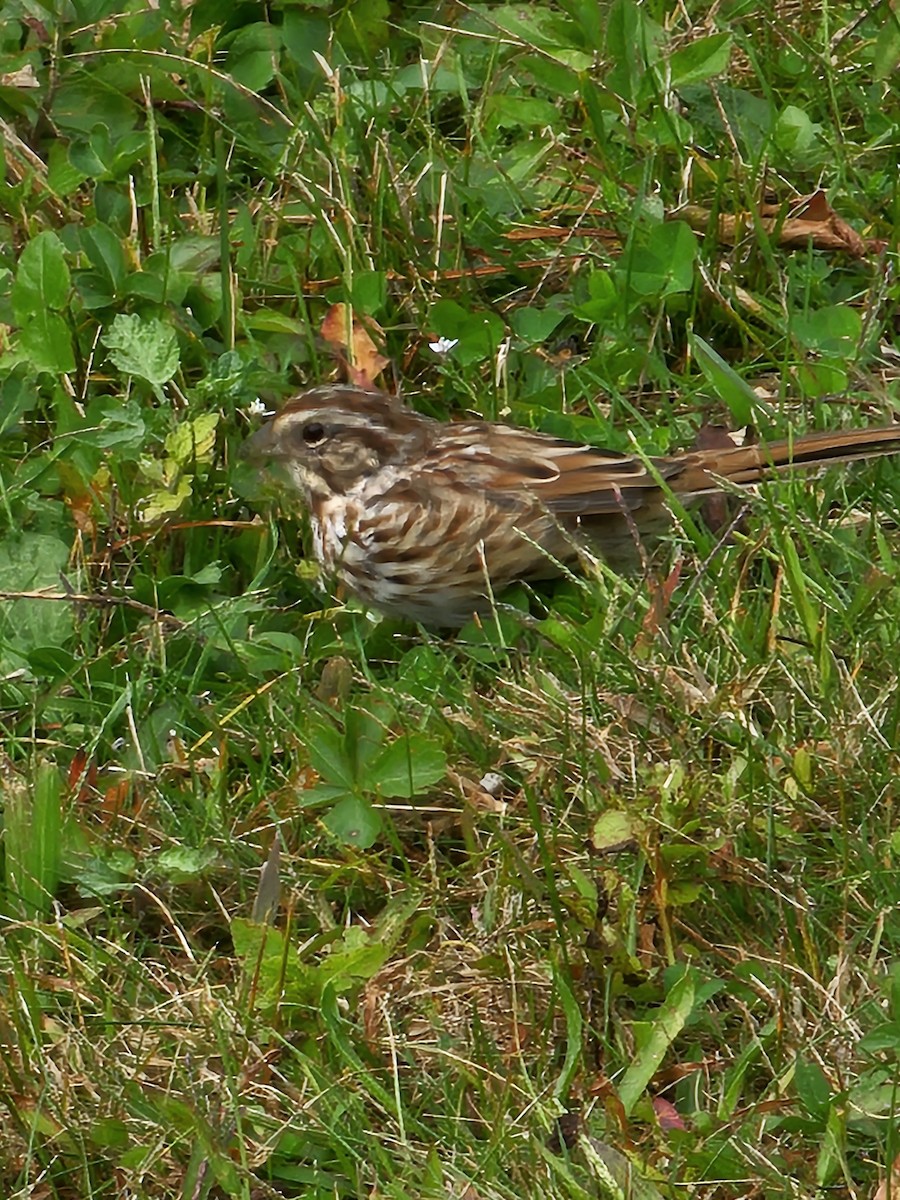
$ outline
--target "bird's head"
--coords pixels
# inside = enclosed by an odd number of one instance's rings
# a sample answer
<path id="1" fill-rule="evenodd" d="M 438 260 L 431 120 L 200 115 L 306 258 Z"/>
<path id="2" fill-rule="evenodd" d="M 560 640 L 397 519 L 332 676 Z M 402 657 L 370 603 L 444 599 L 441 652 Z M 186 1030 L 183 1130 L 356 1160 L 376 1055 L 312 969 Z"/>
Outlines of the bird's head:
<path id="1" fill-rule="evenodd" d="M 391 463 L 402 463 L 426 448 L 435 422 L 408 409 L 397 399 L 379 391 L 369 391 L 350 385 L 326 385 L 309 390 L 288 402 L 277 414 L 245 442 L 243 456 L 260 465 L 278 464 L 308 500 L 343 494 Z"/>

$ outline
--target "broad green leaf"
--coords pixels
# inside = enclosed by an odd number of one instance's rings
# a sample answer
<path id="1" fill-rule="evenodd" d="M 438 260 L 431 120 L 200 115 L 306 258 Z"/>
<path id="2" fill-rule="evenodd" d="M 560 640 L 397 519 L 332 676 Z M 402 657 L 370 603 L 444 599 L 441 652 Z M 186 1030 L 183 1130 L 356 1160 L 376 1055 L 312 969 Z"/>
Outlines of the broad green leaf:
<path id="1" fill-rule="evenodd" d="M 92 445 L 101 448 L 117 447 L 120 453 L 127 449 L 136 450 L 142 446 L 146 433 L 146 425 L 139 405 L 135 399 L 130 397 L 124 401 L 104 398 L 102 404 L 90 407 L 89 415 L 98 417 L 99 428 L 94 428 L 90 434 Z"/>
<path id="2" fill-rule="evenodd" d="M 16 320 L 25 325 L 32 317 L 44 313 L 46 309 L 61 310 L 67 305 L 71 285 L 70 274 L 65 259 L 65 249 L 62 242 L 54 232 L 46 231 L 39 234 L 26 245 L 18 261 L 11 299 Z"/>
<path id="3" fill-rule="evenodd" d="M 105 276 L 113 290 L 117 290 L 123 283 L 127 270 L 125 253 L 119 236 L 107 225 L 101 222 L 96 222 L 84 229 L 82 236 L 82 245 L 93 267 Z"/>
<path id="4" fill-rule="evenodd" d="M 26 655 L 34 648 L 63 646 L 73 633 L 73 606 L 66 601 L 22 599 L 0 601 L 0 670 L 3 674 L 23 668 Z M 58 593 L 61 589 L 60 576 L 68 564 L 69 550 L 67 545 L 53 536 L 28 531 L 8 534 L 0 543 L 0 591 L 17 592 L 46 590 Z"/>
<path id="5" fill-rule="evenodd" d="M 342 8 L 335 22 L 335 38 L 343 50 L 351 55 L 361 52 L 369 56 L 376 50 L 388 45 L 391 37 L 390 7 L 389 0 L 357 0 Z"/>
<path id="6" fill-rule="evenodd" d="M 575 307 L 574 315 L 581 319 L 599 323 L 606 323 L 613 314 L 622 309 L 623 305 L 621 288 L 608 270 L 598 269 L 591 272 L 588 278 L 588 287 L 589 299 Z"/>
<path id="7" fill-rule="evenodd" d="M 258 22 L 246 25 L 232 38 L 225 67 L 234 80 L 253 91 L 260 91 L 270 83 L 275 75 L 281 43 L 280 30 L 271 23 Z"/>
<path id="8" fill-rule="evenodd" d="M 732 42 L 732 35 L 728 33 L 719 33 L 692 42 L 672 54 L 669 60 L 669 74 L 670 82 L 673 87 L 699 83 L 724 73 L 728 69 Z"/>
<path id="9" fill-rule="evenodd" d="M 663 1003 L 648 1021 L 633 1023 L 636 1045 L 632 1061 L 618 1085 L 619 1096 L 626 1115 L 630 1114 L 661 1064 L 669 1048 L 682 1029 L 694 1007 L 695 997 L 694 976 L 689 970 L 674 983 Z"/>
<path id="10" fill-rule="evenodd" d="M 441 780 L 446 772 L 446 756 L 440 746 L 422 734 L 414 734 L 398 738 L 387 747 L 371 765 L 370 786 L 376 787 L 382 796 L 409 798 Z"/>
<path id="11" fill-rule="evenodd" d="M 67 874 L 77 885 L 80 892 L 85 895 L 102 896 L 110 895 L 129 887 L 136 873 L 136 862 L 131 854 L 123 850 L 115 850 L 104 856 L 79 856 L 69 867 Z"/>
<path id="12" fill-rule="evenodd" d="M 173 242 L 167 253 L 169 269 L 186 273 L 194 277 L 203 274 L 219 262 L 221 250 L 220 240 L 216 237 L 198 234 L 179 238 Z"/>
<path id="13" fill-rule="evenodd" d="M 849 373 L 834 359 L 827 361 L 807 362 L 800 364 L 796 369 L 796 377 L 799 388 L 799 394 L 812 398 L 844 392 L 849 385 Z"/>
<path id="14" fill-rule="evenodd" d="M 35 370 L 63 374 L 73 371 L 76 365 L 71 332 L 63 317 L 44 308 L 34 313 L 26 319 L 16 338 L 17 348 Z"/>
<path id="15" fill-rule="evenodd" d="M 630 102 L 636 101 L 641 79 L 648 65 L 657 61 L 664 36 L 662 28 L 647 15 L 646 9 L 634 0 L 612 0 L 606 26 L 606 55 L 612 65 L 606 77 L 606 86 L 619 96 Z"/>
<path id="16" fill-rule="evenodd" d="M 177 846 L 162 850 L 153 860 L 155 873 L 172 882 L 185 882 L 202 876 L 217 860 L 217 852 L 212 848 Z"/>
<path id="17" fill-rule="evenodd" d="M 145 320 L 136 314 L 118 314 L 101 338 L 109 351 L 109 356 L 117 368 L 126 374 L 137 376 L 146 380 L 157 388 L 172 379 L 178 369 L 180 360 L 176 332 L 157 318 Z"/>
<path id="18" fill-rule="evenodd" d="M 363 790 L 372 790 L 374 785 L 370 782 L 372 761 L 379 753 L 384 743 L 395 714 L 389 706 L 373 701 L 368 710 L 360 708 L 348 708 L 344 718 L 345 724 L 344 741 L 348 761 L 353 764 L 354 778 Z"/>
<path id="19" fill-rule="evenodd" d="M 352 761 L 348 755 L 343 733 L 336 726 L 320 721 L 304 737 L 308 748 L 311 765 L 321 778 L 324 784 L 338 786 L 349 792 L 354 791 L 356 780 Z"/>
<path id="20" fill-rule="evenodd" d="M 635 837 L 635 828 L 632 818 L 627 812 L 619 810 L 607 810 L 595 822 L 591 832 L 591 844 L 595 850 L 602 852 L 608 852 L 626 845 L 633 841 Z"/>
<path id="21" fill-rule="evenodd" d="M 284 312 L 262 307 L 251 312 L 242 314 L 241 319 L 242 326 L 251 331 L 294 335 L 298 337 L 306 336 L 307 326 L 302 322 Z"/>
<path id="22" fill-rule="evenodd" d="M 557 309 L 549 307 L 541 309 L 528 307 L 514 310 L 510 317 L 510 323 L 514 332 L 525 341 L 532 344 L 538 344 L 542 342 L 554 331 L 564 318 L 564 313 Z"/>
<path id="23" fill-rule="evenodd" d="M 177 512 L 192 494 L 191 480 L 185 476 L 180 477 L 172 490 L 158 491 L 152 494 L 142 506 L 140 512 L 140 519 L 146 523 L 151 523 Z"/>
<path id="24" fill-rule="evenodd" d="M 484 110 L 486 122 L 490 130 L 525 128 L 555 129 L 560 123 L 560 111 L 549 99 L 523 96 L 518 94 L 496 94 L 486 101 Z"/>
<path id="25" fill-rule="evenodd" d="M 48 185 L 57 197 L 66 197 L 77 189 L 86 177 L 84 173 L 73 165 L 69 159 L 67 143 L 58 140 L 51 143 L 48 159 Z"/>
<path id="26" fill-rule="evenodd" d="M 81 133 L 89 136 L 99 127 L 106 128 L 112 140 L 119 142 L 133 131 L 142 110 L 125 98 L 121 91 L 97 81 L 93 72 L 81 72 L 62 79 L 59 87 L 54 90 L 49 113 L 55 125 L 68 133 Z"/>
<path id="27" fill-rule="evenodd" d="M 215 444 L 216 430 L 219 420 L 219 413 L 210 412 L 201 414 L 191 420 L 183 421 L 166 437 L 165 445 L 167 453 L 180 468 L 197 463 L 209 463 L 212 459 Z"/>
<path id="28" fill-rule="evenodd" d="M 788 105 L 778 117 L 774 130 L 774 141 L 791 163 L 805 165 L 821 159 L 824 151 L 824 144 L 820 138 L 822 127 L 811 120 L 805 111 L 793 105 Z"/>
<path id="29" fill-rule="evenodd" d="M 359 796 L 349 796 L 338 802 L 335 806 L 323 819 L 324 825 L 337 839 L 361 849 L 366 849 L 374 843 L 381 829 L 381 818 L 369 802 Z"/>
<path id="30" fill-rule="evenodd" d="M 4 815 L 4 877 L 6 902 L 28 922 L 49 914 L 51 903 L 60 879 L 62 828 L 61 794 L 62 780 L 56 764 L 41 760 L 35 768 L 33 779 L 28 783 L 10 775 L 0 789 Z"/>
<path id="31" fill-rule="evenodd" d="M 387 298 L 387 276 L 385 271 L 365 270 L 355 274 L 352 281 L 351 300 L 353 311 L 376 316 L 384 308 Z"/>
<path id="32" fill-rule="evenodd" d="M 429 322 L 434 336 L 459 340 L 454 352 L 454 358 L 460 365 L 465 366 L 490 358 L 494 353 L 502 340 L 505 332 L 503 321 L 494 313 L 482 310 L 473 312 L 464 308 L 452 300 L 440 300 L 430 309 Z"/>
<path id="33" fill-rule="evenodd" d="M 359 981 L 371 978 L 384 964 L 390 951 L 389 945 L 380 942 L 358 927 L 350 927 L 342 939 L 320 963 L 317 972 L 322 983 L 329 982 L 340 993 L 356 985 Z"/>
<path id="34" fill-rule="evenodd" d="M 893 6 L 886 6 L 882 11 L 884 20 L 875 38 L 873 61 L 875 79 L 881 81 L 888 79 L 895 73 L 900 62 L 900 16 Z"/>
<path id="35" fill-rule="evenodd" d="M 832 1087 L 819 1064 L 798 1054 L 794 1066 L 794 1087 L 805 1109 L 810 1116 L 822 1122 L 826 1119 L 834 1094 Z"/>
<path id="36" fill-rule="evenodd" d="M 690 291 L 693 285 L 694 267 L 698 254 L 696 237 L 687 224 L 680 221 L 660 222 L 651 227 L 643 244 L 636 244 L 626 265 L 621 268 L 621 274 L 635 293 L 639 296 L 661 298 L 672 294 Z"/>
<path id="37" fill-rule="evenodd" d="M 314 57 L 314 52 L 327 56 L 331 30 L 330 22 L 325 14 L 320 15 L 309 11 L 315 7 L 326 9 L 330 7 L 330 0 L 314 0 L 303 5 L 302 9 L 293 5 L 285 6 L 283 14 L 282 36 L 286 53 L 300 71 L 307 86 L 312 78 L 318 83 L 322 78 L 321 70 Z"/>
<path id="38" fill-rule="evenodd" d="M 70 160 L 75 168 L 91 178 L 105 180 L 123 180 L 134 164 L 146 157 L 147 147 L 146 133 L 140 132 L 127 133 L 114 139 L 105 125 L 100 124 L 91 129 L 86 138 L 73 142 L 69 150 Z"/>
<path id="39" fill-rule="evenodd" d="M 862 316 L 860 311 L 847 305 L 832 305 L 794 316 L 791 330 L 802 345 L 827 357 L 833 357 L 843 360 L 855 358 L 862 338 Z"/>

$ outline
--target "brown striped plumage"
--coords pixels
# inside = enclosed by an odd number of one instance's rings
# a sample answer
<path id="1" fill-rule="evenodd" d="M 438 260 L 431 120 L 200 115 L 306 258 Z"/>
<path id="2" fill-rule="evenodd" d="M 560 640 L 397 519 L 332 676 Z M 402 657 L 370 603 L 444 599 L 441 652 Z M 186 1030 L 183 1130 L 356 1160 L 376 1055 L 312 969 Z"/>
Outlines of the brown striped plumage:
<path id="1" fill-rule="evenodd" d="M 717 490 L 723 480 L 745 486 L 778 469 L 816 466 L 900 451 L 900 426 L 818 433 L 762 445 L 708 449 L 646 460 L 521 429 L 483 422 L 442 423 L 414 412 L 392 396 L 347 385 L 326 385 L 297 396 L 247 442 L 249 457 L 280 462 L 303 495 L 310 513 L 316 555 L 323 566 L 370 606 L 434 626 L 455 626 L 490 608 L 492 598 L 513 582 L 549 579 L 577 560 L 586 534 L 589 545 L 615 566 L 634 558 L 634 526 L 643 533 L 664 524 L 666 489 L 686 500 Z"/>

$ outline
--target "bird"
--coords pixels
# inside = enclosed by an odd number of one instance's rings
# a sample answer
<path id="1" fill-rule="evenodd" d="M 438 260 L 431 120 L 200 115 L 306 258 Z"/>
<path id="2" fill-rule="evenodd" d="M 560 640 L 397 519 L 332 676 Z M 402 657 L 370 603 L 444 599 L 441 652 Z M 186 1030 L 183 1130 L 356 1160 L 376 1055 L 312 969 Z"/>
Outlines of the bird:
<path id="1" fill-rule="evenodd" d="M 315 386 L 292 399 L 245 442 L 244 456 L 262 467 L 279 466 L 308 508 L 314 554 L 327 574 L 341 582 L 369 608 L 436 628 L 457 628 L 495 608 L 496 599 L 511 583 L 547 580 L 569 571 L 583 558 L 585 545 L 619 571 L 635 561 L 637 539 L 660 532 L 670 519 L 666 500 L 672 495 L 684 504 L 732 485 L 751 485 L 773 473 L 900 452 L 900 425 L 810 433 L 768 443 L 699 449 L 659 457 L 617 452 L 518 427 L 484 421 L 443 422 L 417 412 L 392 394 L 351 384 Z"/>

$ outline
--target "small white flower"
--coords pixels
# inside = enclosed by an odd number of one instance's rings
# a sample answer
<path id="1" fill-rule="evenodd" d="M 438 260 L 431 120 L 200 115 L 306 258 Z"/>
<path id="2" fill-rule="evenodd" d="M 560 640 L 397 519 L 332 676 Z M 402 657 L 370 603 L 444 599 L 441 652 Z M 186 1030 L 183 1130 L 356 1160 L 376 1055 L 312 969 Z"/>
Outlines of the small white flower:
<path id="1" fill-rule="evenodd" d="M 254 417 L 265 416 L 268 410 L 263 401 L 257 397 L 248 405 L 248 414 Z"/>
<path id="2" fill-rule="evenodd" d="M 458 343 L 460 339 L 452 339 L 441 336 L 436 342 L 429 343 L 429 347 L 436 355 L 443 356 L 447 355 Z"/>

